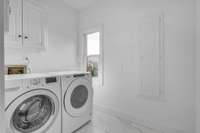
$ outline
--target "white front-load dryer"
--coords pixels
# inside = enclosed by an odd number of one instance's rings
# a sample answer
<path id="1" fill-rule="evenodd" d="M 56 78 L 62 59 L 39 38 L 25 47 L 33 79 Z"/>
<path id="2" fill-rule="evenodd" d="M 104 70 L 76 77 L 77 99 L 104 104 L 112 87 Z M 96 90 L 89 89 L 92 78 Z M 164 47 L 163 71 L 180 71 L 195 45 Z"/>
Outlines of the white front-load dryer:
<path id="1" fill-rule="evenodd" d="M 92 117 L 93 105 L 93 89 L 91 79 L 91 77 L 89 73 L 80 73 L 82 74 L 66 75 L 61 77 L 62 87 L 62 132 L 65 133 L 71 133 L 77 130 L 83 126 L 84 125 L 91 121 Z"/>
<path id="2" fill-rule="evenodd" d="M 6 109 L 5 107 L 6 119 L 6 133 L 61 133 L 61 94 L 60 77 L 48 77 L 46 78 L 23 79 L 6 81 L 5 84 L 5 101 Z"/>

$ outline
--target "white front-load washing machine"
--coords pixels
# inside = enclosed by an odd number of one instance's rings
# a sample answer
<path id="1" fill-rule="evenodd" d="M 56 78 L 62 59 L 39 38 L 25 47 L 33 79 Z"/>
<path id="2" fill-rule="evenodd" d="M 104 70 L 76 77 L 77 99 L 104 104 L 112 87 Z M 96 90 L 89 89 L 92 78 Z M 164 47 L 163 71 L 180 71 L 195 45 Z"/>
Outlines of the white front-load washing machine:
<path id="1" fill-rule="evenodd" d="M 91 121 L 92 117 L 93 105 L 93 89 L 92 85 L 91 76 L 89 73 L 82 73 L 78 74 L 66 75 L 61 77 L 62 87 L 62 132 L 65 133 L 71 133 L 77 130 L 83 126 L 84 125 Z"/>
<path id="2" fill-rule="evenodd" d="M 6 119 L 6 133 L 61 133 L 61 94 L 60 77 L 47 77 L 45 78 L 23 79 L 14 80 L 6 81 L 5 84 L 5 103 L 6 109 L 5 107 Z"/>

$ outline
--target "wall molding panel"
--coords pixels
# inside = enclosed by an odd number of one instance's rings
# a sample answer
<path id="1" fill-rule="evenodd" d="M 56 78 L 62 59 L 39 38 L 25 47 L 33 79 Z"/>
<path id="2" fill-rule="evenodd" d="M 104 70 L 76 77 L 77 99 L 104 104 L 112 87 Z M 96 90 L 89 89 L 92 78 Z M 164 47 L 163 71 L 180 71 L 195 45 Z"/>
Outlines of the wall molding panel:
<path id="1" fill-rule="evenodd" d="M 158 13 L 154 14 L 151 14 L 147 15 L 140 20 L 139 29 L 140 38 L 139 41 L 139 50 L 141 54 L 139 55 L 140 65 L 139 67 L 140 71 L 140 81 L 139 97 L 147 99 L 159 100 L 164 100 L 165 86 L 165 49 L 164 45 L 165 39 L 165 25 L 164 21 L 165 17 L 164 13 Z"/>

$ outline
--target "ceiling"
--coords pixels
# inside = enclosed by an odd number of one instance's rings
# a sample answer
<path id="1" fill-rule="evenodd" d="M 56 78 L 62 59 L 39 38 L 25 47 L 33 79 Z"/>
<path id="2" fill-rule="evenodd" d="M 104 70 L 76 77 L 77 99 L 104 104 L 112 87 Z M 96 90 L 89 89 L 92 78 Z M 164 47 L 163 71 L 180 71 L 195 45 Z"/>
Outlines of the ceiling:
<path id="1" fill-rule="evenodd" d="M 73 8 L 77 10 L 82 10 L 90 6 L 96 2 L 98 0 L 63 0 L 67 3 L 66 4 Z"/>

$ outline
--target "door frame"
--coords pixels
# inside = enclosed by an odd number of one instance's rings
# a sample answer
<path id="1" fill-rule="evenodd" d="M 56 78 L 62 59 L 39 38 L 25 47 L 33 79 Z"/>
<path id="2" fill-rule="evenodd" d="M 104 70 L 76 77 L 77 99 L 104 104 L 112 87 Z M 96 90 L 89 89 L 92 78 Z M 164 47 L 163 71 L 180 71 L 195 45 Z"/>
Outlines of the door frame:
<path id="1" fill-rule="evenodd" d="M 100 63 L 99 69 L 100 73 L 99 78 L 100 86 L 98 87 L 103 87 L 104 85 L 104 41 L 103 43 L 104 39 L 104 30 L 103 25 L 97 25 L 99 26 L 95 26 L 81 30 L 81 32 L 79 34 L 79 40 L 80 38 L 79 42 L 78 53 L 79 53 L 78 58 L 80 69 L 84 71 L 88 71 L 86 70 L 87 62 L 87 41 L 86 37 L 87 35 L 92 33 L 99 32 L 100 34 L 100 61 L 99 65 Z"/>

